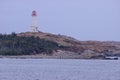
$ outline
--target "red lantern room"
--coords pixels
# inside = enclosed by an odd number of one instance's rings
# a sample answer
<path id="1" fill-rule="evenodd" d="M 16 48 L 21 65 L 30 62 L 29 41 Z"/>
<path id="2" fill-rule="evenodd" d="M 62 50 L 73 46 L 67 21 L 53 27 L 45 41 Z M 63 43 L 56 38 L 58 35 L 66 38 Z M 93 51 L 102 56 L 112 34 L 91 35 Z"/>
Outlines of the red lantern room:
<path id="1" fill-rule="evenodd" d="M 37 16 L 36 11 L 32 11 L 32 16 Z"/>

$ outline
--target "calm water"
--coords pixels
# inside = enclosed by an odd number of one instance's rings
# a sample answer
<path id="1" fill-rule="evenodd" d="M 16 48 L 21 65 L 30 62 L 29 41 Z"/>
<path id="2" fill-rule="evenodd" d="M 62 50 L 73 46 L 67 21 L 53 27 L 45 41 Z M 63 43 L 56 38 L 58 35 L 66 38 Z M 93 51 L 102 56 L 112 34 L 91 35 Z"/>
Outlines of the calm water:
<path id="1" fill-rule="evenodd" d="M 60 59 L 0 59 L 0 80 L 120 80 L 120 60 L 82 60 Z"/>

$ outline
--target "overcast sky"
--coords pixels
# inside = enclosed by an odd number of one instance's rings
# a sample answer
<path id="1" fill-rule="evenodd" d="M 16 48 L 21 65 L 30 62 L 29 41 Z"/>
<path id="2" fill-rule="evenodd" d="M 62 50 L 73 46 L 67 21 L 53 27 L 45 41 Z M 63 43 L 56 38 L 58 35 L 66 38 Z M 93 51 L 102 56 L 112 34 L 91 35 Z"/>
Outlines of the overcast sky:
<path id="1" fill-rule="evenodd" d="M 120 0 L 0 0 L 0 33 L 7 33 L 16 32 L 16 33 L 29 31 L 30 30 L 31 22 L 31 12 L 34 10 L 36 10 L 38 15 L 37 18 L 40 32 L 41 31 L 56 34 L 68 35 L 80 40 L 87 40 L 114 41 L 120 41 Z"/>

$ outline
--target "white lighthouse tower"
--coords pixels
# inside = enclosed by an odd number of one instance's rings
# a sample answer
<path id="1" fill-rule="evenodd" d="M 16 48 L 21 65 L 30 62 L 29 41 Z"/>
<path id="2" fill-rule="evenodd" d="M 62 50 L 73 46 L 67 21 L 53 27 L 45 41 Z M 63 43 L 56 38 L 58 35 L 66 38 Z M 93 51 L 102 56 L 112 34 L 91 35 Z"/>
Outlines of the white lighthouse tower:
<path id="1" fill-rule="evenodd" d="M 32 16 L 31 14 L 32 18 L 32 22 L 31 27 L 31 32 L 39 32 L 38 28 L 37 19 L 37 15 L 36 11 L 32 11 Z"/>

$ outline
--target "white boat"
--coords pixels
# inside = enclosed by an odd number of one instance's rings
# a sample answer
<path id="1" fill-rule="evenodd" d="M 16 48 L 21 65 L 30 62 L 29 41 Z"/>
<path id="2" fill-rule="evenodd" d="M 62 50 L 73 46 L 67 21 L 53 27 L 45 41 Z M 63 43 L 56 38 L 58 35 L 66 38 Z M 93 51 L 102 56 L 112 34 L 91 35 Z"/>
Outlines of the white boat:
<path id="1" fill-rule="evenodd" d="M 118 56 L 106 56 L 105 59 L 110 60 L 116 60 L 120 59 Z"/>

